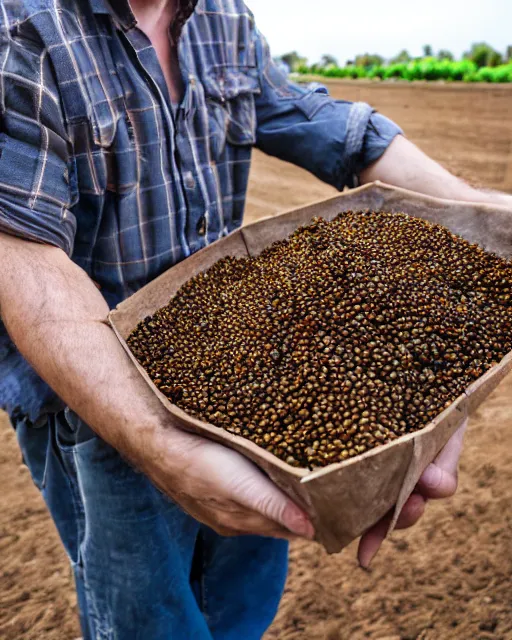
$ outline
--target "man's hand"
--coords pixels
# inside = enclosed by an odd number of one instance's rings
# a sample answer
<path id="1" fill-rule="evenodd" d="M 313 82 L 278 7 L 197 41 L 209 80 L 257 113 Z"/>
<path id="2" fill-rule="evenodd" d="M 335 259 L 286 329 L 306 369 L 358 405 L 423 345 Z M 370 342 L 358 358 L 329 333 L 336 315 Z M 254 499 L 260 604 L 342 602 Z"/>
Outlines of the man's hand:
<path id="1" fill-rule="evenodd" d="M 411 527 L 420 519 L 424 512 L 427 500 L 445 498 L 453 496 L 457 488 L 457 472 L 459 459 L 462 449 L 464 434 L 467 427 L 467 419 L 451 438 L 433 462 L 424 471 L 414 491 L 405 504 L 398 519 L 396 529 L 402 529 Z M 359 562 L 362 567 L 368 568 L 386 536 L 392 517 L 392 511 L 362 536 L 359 544 L 358 555 Z"/>
<path id="2" fill-rule="evenodd" d="M 200 437 L 172 428 L 168 428 L 160 432 L 153 444 L 157 447 L 147 458 L 150 465 L 144 471 L 157 487 L 172 498 L 186 511 L 195 518 L 225 536 L 252 534 L 290 539 L 299 536 L 313 539 L 314 529 L 306 514 L 299 508 L 268 478 L 250 461 L 233 450 Z"/>

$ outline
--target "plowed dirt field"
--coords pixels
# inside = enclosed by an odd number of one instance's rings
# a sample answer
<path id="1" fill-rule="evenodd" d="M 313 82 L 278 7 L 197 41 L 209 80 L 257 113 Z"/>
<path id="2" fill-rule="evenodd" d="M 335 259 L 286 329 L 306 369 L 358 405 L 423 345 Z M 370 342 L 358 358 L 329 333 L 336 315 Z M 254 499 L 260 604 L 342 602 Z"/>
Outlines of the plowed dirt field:
<path id="1" fill-rule="evenodd" d="M 265 640 L 357 640 L 365 638 L 384 640 L 512 640 L 512 600 L 510 588 L 512 566 L 512 377 L 508 377 L 485 403 L 471 421 L 461 465 L 460 490 L 453 499 L 430 505 L 421 523 L 408 532 L 397 533 L 387 542 L 368 573 L 357 568 L 354 545 L 339 555 L 329 557 L 313 543 L 296 543 L 292 546 L 290 575 L 281 609 Z M 71 572 L 52 523 L 26 469 L 22 465 L 14 434 L 4 414 L 0 414 L 0 625 L 1 640 L 72 640 L 80 635 Z M 512 88 L 353 83 L 331 83 L 331 93 L 339 99 L 367 101 L 398 122 L 410 139 L 457 174 L 478 185 L 512 192 Z M 246 221 L 333 195 L 334 191 L 295 167 L 257 153 L 254 158 Z"/>

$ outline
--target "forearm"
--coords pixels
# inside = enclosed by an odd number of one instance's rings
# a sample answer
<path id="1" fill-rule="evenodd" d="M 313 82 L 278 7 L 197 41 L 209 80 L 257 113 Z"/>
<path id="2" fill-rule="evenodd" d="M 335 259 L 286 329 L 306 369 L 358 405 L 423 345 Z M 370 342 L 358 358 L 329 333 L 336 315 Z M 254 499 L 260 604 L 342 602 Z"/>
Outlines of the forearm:
<path id="1" fill-rule="evenodd" d="M 385 183 L 439 198 L 512 206 L 512 197 L 498 192 L 482 191 L 471 186 L 455 176 L 429 157 L 403 136 L 399 135 L 394 139 L 381 157 L 361 172 L 359 177 L 361 184 L 379 180 Z"/>
<path id="2" fill-rule="evenodd" d="M 174 427 L 166 410 L 142 379 L 106 323 L 108 306 L 88 276 L 58 249 L 12 238 L 0 233 L 0 313 L 12 338 L 21 352 L 64 401 L 102 437 L 147 475 L 155 485 L 176 501 L 185 511 L 223 535 L 244 534 L 289 537 L 291 532 L 312 538 L 313 528 L 306 515 L 249 461 L 232 450 Z"/>
<path id="3" fill-rule="evenodd" d="M 0 235 L 0 311 L 3 320 L 16 346 L 42 377 L 68 405 L 100 435 L 137 464 L 142 461 L 142 449 L 169 420 L 167 412 L 146 385 L 125 353 L 107 322 L 108 307 L 102 296 L 88 276 L 58 249 Z"/>

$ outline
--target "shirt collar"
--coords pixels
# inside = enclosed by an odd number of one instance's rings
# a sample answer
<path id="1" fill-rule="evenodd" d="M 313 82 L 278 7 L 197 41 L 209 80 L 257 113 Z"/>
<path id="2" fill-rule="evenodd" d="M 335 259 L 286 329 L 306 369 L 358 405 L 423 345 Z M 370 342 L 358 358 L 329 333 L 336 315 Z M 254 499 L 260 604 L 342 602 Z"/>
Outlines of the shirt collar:
<path id="1" fill-rule="evenodd" d="M 89 0 L 94 13 L 103 14 L 110 14 L 122 28 L 126 31 L 134 27 L 137 23 L 136 19 L 127 0 Z"/>

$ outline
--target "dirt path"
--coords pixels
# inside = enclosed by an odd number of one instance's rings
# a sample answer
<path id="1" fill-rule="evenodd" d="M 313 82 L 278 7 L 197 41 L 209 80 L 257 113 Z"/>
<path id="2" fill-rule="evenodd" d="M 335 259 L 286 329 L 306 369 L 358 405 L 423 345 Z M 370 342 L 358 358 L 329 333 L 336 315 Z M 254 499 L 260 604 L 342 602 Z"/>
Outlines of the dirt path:
<path id="1" fill-rule="evenodd" d="M 422 523 L 410 532 L 397 534 L 383 549 L 369 573 L 356 568 L 354 546 L 337 556 L 329 557 L 313 544 L 300 543 L 293 546 L 290 576 L 282 606 L 267 640 L 356 640 L 367 638 L 386 640 L 512 640 L 512 611 L 510 593 L 512 567 L 512 377 L 507 378 L 471 422 L 461 466 L 460 491 L 454 499 L 430 505 Z M 5 640 L 70 640 L 79 635 L 72 577 L 55 531 L 38 494 L 21 462 L 12 431 L 0 414 L 0 487 L 0 639 Z M 509 115 L 512 104 L 512 89 L 472 88 L 332 83 L 331 90 L 337 98 L 367 101 L 399 122 L 411 139 L 456 173 L 479 184 L 512 191 L 512 132 Z M 334 190 L 291 166 L 256 153 L 252 174 L 247 216 L 250 220 L 334 194 Z"/>

